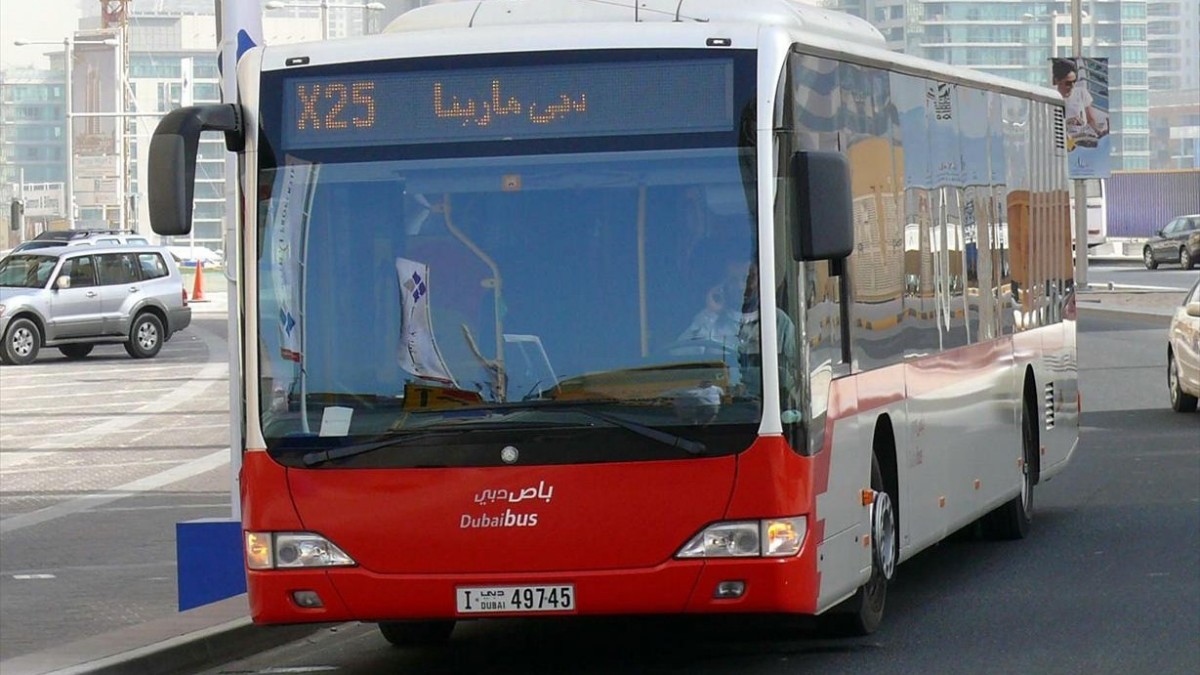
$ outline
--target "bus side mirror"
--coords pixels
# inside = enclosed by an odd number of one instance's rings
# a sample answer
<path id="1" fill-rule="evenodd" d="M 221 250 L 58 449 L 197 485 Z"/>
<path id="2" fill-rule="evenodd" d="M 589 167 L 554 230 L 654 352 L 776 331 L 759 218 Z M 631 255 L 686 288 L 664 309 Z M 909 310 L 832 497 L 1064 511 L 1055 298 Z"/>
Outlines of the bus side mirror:
<path id="1" fill-rule="evenodd" d="M 150 142 L 148 194 L 151 223 L 154 232 L 163 236 L 175 236 L 189 234 L 192 226 L 192 210 L 198 146 L 202 131 L 224 131 L 227 149 L 236 153 L 243 149 L 245 136 L 240 107 L 232 104 L 214 104 L 180 108 L 166 115 L 156 128 Z"/>
<path id="2" fill-rule="evenodd" d="M 854 243 L 853 211 L 849 164 L 840 152 L 796 152 L 792 158 L 792 190 L 795 216 L 792 224 L 793 258 L 800 261 L 839 260 L 852 254 Z"/>

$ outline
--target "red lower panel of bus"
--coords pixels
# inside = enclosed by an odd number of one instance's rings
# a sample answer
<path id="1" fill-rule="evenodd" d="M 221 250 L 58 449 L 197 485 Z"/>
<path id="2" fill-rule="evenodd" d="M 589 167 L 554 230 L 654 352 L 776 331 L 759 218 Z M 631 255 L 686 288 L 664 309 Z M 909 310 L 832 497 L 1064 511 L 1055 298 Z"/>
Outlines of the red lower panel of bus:
<path id="1" fill-rule="evenodd" d="M 677 560 L 674 554 L 706 525 L 721 521 L 813 514 L 813 460 L 797 456 L 780 438 L 763 438 L 739 455 L 673 461 L 556 466 L 431 469 L 284 469 L 263 452 L 246 453 L 242 479 L 245 529 L 253 531 L 307 531 L 325 536 L 356 561 L 356 567 L 321 570 L 249 571 L 252 617 L 264 623 L 446 617 L 456 615 L 456 587 L 573 586 L 575 613 L 591 614 L 707 612 L 813 612 L 818 593 L 815 552 L 823 527 L 810 520 L 805 547 L 800 556 L 783 559 Z M 736 599 L 713 598 L 718 583 L 744 581 L 746 592 Z M 303 609 L 292 598 L 293 591 L 316 591 L 324 607 Z"/>

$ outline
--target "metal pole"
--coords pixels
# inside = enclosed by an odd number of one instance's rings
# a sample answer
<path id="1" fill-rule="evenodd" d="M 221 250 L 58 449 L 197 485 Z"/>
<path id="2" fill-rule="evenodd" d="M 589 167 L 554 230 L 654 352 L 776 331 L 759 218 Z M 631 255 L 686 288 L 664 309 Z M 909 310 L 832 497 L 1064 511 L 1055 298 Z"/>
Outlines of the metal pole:
<path id="1" fill-rule="evenodd" d="M 1088 287 L 1087 205 L 1086 184 L 1084 179 L 1075 180 L 1074 191 L 1075 248 L 1075 280 L 1076 288 L 1084 289 Z M 1072 54 L 1077 66 L 1081 65 L 1082 51 L 1082 23 L 1081 10 L 1082 0 L 1071 0 L 1072 36 Z"/>
<path id="2" fill-rule="evenodd" d="M 66 158 L 67 162 L 66 181 L 64 192 L 66 206 L 68 229 L 75 230 L 74 191 L 73 187 L 74 173 L 73 166 L 74 160 L 72 99 L 73 39 L 69 34 L 63 41 L 65 56 L 65 76 Z"/>
<path id="3" fill-rule="evenodd" d="M 117 229 L 133 231 L 137 228 L 128 227 L 127 219 L 126 198 L 128 191 L 127 179 L 128 171 L 128 156 L 126 144 L 127 128 L 127 120 L 123 117 L 114 119 L 114 126 L 117 131 L 118 155 L 117 222 Z M 125 74 L 124 59 L 125 43 L 123 31 L 118 33 L 116 63 L 116 79 L 118 90 L 117 100 L 123 114 L 127 109 L 125 94 Z"/>
<path id="4" fill-rule="evenodd" d="M 27 208 L 27 204 L 24 191 L 25 189 L 25 170 L 23 167 L 19 169 L 19 176 L 18 199 L 22 206 L 22 214 Z M 26 238 L 26 224 L 28 221 L 28 217 L 22 217 L 20 223 L 14 223 L 18 225 L 18 238 L 22 243 Z"/>
<path id="5" fill-rule="evenodd" d="M 329 39 L 329 13 L 328 15 L 329 6 L 327 0 L 320 0 L 320 15 L 322 31 L 322 40 L 325 41 Z"/>

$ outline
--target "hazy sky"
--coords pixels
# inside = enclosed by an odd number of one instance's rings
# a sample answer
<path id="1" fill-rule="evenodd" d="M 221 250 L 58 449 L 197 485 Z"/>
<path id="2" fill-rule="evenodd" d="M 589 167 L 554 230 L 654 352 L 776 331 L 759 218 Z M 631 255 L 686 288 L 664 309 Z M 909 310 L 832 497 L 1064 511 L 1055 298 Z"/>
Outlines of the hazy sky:
<path id="1" fill-rule="evenodd" d="M 13 45 L 13 40 L 45 40 L 59 43 L 77 27 L 77 22 L 80 15 L 79 0 L 0 0 L 0 67 L 48 66 L 44 53 L 56 50 L 53 45 L 42 45 L 19 47 Z M 100 0 L 91 0 L 98 7 Z"/>

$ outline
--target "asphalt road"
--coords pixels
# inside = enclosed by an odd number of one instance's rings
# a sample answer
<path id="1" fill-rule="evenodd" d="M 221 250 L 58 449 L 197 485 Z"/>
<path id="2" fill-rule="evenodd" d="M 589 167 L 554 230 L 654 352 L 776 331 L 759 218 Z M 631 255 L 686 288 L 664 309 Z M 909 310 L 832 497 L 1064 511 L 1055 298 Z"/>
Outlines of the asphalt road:
<path id="1" fill-rule="evenodd" d="M 129 358 L 121 346 L 99 346 L 86 360 L 68 361 L 55 350 L 47 350 L 30 366 L 0 368 L 0 660 L 177 613 L 174 523 L 194 518 L 230 516 L 227 370 L 224 316 L 196 313 L 191 327 L 173 336 L 156 358 L 142 361 Z"/>
<path id="2" fill-rule="evenodd" d="M 264 660 L 214 667 L 212 673 L 259 672 L 269 667 L 333 667 L 345 673 L 483 671 L 621 672 L 679 670 L 710 672 L 781 672 L 820 667 L 836 673 L 871 668 L 886 672 L 1013 672 L 1191 672 L 1200 668 L 1200 574 L 1200 415 L 1177 416 L 1167 411 L 1161 327 L 1085 319 L 1080 337 L 1085 411 L 1084 446 L 1065 475 L 1037 490 L 1038 514 L 1033 539 L 1012 545 L 967 541 L 950 541 L 902 566 L 883 632 L 868 640 L 824 641 L 791 622 L 634 619 L 567 622 L 481 622 L 459 628 L 451 651 L 397 652 L 386 647 L 372 626 L 344 626 L 319 634 L 314 643 L 267 654 Z M 191 328 L 175 337 L 155 360 L 133 362 L 119 347 L 100 347 L 86 362 L 68 362 L 51 349 L 32 367 L 0 368 L 0 660 L 176 614 L 174 524 L 192 518 L 229 515 L 227 376 L 224 314 L 200 307 Z M 1092 267 L 1092 274 L 1150 275 L 1155 284 L 1186 289 L 1197 272 Z"/>
<path id="3" fill-rule="evenodd" d="M 349 675 L 384 673 L 632 673 L 655 672 L 722 673 L 1035 673 L 1191 674 L 1200 671 L 1200 424 L 1200 413 L 1183 415 L 1169 411 L 1165 384 L 1164 329 L 1143 323 L 1086 317 L 1081 321 L 1081 377 L 1085 408 L 1080 449 L 1063 475 L 1037 488 L 1034 532 L 1026 541 L 997 543 L 958 536 L 900 566 L 882 630 L 867 639 L 837 640 L 820 635 L 804 622 L 774 618 L 677 619 L 643 618 L 484 621 L 459 625 L 449 648 L 404 651 L 388 647 L 372 625 L 347 624 L 325 629 L 313 637 L 245 660 L 204 669 L 203 675 L 293 672 L 333 672 Z"/>

